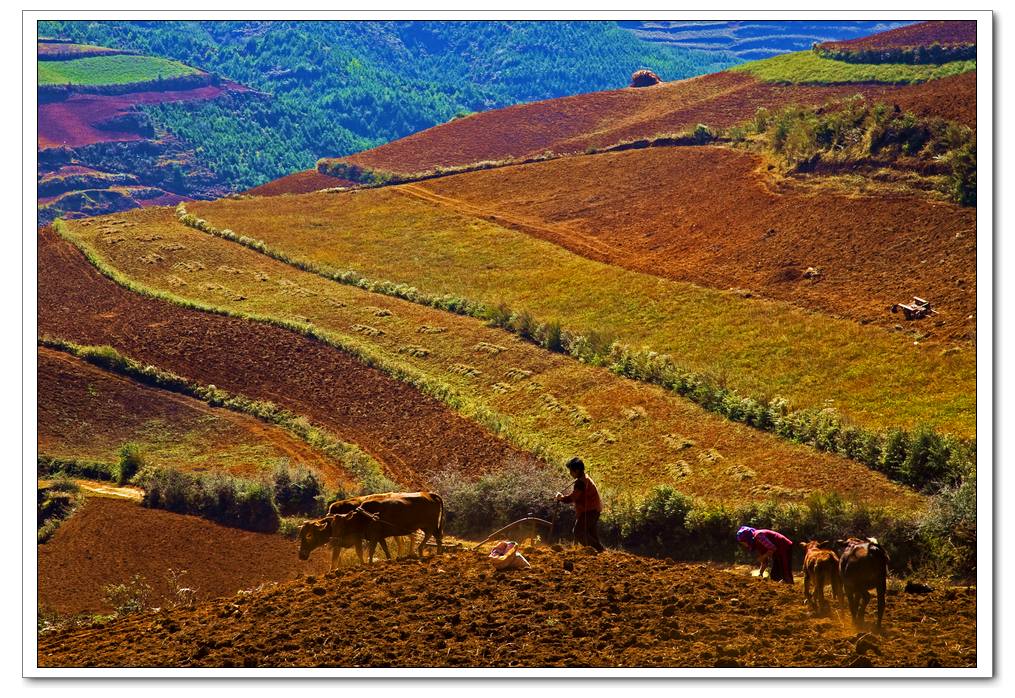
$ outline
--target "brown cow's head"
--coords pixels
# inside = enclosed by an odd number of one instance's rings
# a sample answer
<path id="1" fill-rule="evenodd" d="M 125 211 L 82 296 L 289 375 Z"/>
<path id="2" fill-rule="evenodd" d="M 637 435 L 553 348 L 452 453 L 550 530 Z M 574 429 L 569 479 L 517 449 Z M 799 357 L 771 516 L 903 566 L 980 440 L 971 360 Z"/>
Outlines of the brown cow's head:
<path id="1" fill-rule="evenodd" d="M 833 542 L 829 540 L 820 541 L 816 540 L 812 540 L 799 543 L 806 551 L 815 550 L 833 550 Z"/>
<path id="2" fill-rule="evenodd" d="M 299 559 L 304 561 L 308 559 L 312 551 L 328 542 L 332 536 L 332 529 L 334 518 L 329 516 L 321 519 L 309 521 L 305 521 L 301 528 L 299 536 L 300 545 L 299 554 Z"/>

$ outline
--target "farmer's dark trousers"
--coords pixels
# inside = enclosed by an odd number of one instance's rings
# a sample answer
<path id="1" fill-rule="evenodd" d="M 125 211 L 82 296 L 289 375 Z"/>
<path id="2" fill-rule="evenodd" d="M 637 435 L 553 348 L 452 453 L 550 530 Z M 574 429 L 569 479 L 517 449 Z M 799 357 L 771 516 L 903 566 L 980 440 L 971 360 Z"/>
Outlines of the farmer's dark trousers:
<path id="1" fill-rule="evenodd" d="M 581 513 L 577 517 L 573 531 L 575 540 L 577 544 L 591 547 L 601 552 L 604 548 L 598 537 L 598 522 L 600 515 L 600 511 L 589 511 Z"/>

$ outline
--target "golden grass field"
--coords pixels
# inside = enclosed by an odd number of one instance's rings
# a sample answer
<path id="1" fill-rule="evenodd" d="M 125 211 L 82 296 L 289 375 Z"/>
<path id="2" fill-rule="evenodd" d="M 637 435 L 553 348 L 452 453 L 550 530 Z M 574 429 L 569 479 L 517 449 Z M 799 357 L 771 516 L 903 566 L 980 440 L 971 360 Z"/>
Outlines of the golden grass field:
<path id="1" fill-rule="evenodd" d="M 662 278 L 590 260 L 532 236 L 403 192 L 401 186 L 380 189 L 193 203 L 187 210 L 218 228 L 228 228 L 299 258 L 337 269 L 352 269 L 372 279 L 407 283 L 431 294 L 451 294 L 491 304 L 505 303 L 515 310 L 527 310 L 540 320 L 558 320 L 566 328 L 612 333 L 624 344 L 670 354 L 685 368 L 715 376 L 744 394 L 766 397 L 781 395 L 796 407 L 835 406 L 856 424 L 876 428 L 928 425 L 964 437 L 975 436 L 975 352 L 914 344 L 912 336 L 804 310 L 787 303 L 759 299 Z"/>
<path id="2" fill-rule="evenodd" d="M 460 410 L 468 416 L 485 415 L 486 423 L 497 422 L 514 441 L 558 459 L 580 452 L 598 481 L 611 495 L 639 495 L 655 484 L 671 483 L 689 495 L 728 502 L 765 499 L 777 495 L 799 498 L 812 491 L 838 491 L 851 499 L 881 505 L 919 506 L 923 498 L 852 461 L 796 445 L 712 414 L 660 388 L 638 383 L 544 350 L 479 321 L 337 283 L 271 259 L 235 243 L 194 230 L 178 222 L 173 209 L 149 209 L 66 224 L 67 234 L 135 282 L 179 297 L 239 312 L 305 323 L 342 342 L 350 340 L 382 356 L 390 364 L 451 387 L 460 399 Z M 312 203 L 331 213 L 330 205 L 344 197 L 317 195 Z M 302 198 L 273 198 L 277 207 L 288 210 Z M 587 262 L 569 254 L 577 264 Z"/>

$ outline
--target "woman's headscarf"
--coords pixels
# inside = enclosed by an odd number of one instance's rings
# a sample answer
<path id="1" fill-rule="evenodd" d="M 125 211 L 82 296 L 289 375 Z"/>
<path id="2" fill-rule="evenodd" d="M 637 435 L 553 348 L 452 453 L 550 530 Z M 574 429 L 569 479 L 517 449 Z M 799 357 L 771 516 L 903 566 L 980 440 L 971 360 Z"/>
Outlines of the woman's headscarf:
<path id="1" fill-rule="evenodd" d="M 747 526 L 741 526 L 736 535 L 736 541 L 744 543 L 752 543 L 756 532 L 754 528 Z"/>

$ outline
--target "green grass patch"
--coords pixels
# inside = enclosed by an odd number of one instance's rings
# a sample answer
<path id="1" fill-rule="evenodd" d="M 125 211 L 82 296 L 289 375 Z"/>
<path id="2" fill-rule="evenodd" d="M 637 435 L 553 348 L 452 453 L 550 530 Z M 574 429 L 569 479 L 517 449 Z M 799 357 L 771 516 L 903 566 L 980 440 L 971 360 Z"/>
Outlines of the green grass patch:
<path id="1" fill-rule="evenodd" d="M 38 79 L 40 85 L 114 85 L 147 82 L 199 73 L 197 69 L 176 61 L 156 57 L 129 55 L 111 55 L 90 57 L 61 61 L 38 61 Z"/>
<path id="2" fill-rule="evenodd" d="M 952 61 L 938 65 L 924 64 L 862 64 L 824 58 L 811 51 L 804 51 L 785 54 L 744 64 L 729 70 L 749 73 L 762 81 L 795 84 L 871 83 L 904 84 L 918 83 L 964 73 L 976 69 L 976 60 Z"/>

